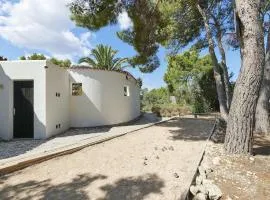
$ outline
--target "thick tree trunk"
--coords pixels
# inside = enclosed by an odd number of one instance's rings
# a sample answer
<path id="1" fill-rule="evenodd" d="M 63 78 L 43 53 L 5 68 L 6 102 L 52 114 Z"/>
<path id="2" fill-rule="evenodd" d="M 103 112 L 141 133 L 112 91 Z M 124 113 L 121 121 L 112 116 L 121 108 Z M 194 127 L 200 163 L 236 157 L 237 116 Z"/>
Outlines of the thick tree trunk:
<path id="1" fill-rule="evenodd" d="M 230 84 L 229 79 L 228 68 L 226 62 L 226 57 L 225 52 L 222 41 L 222 32 L 220 26 L 216 20 L 215 22 L 215 26 L 217 30 L 217 40 L 219 51 L 221 55 L 221 67 L 223 72 L 222 76 L 223 75 L 224 84 L 226 96 L 226 101 L 228 110 L 229 110 L 231 102 L 231 97 L 232 95 L 230 89 Z"/>
<path id="2" fill-rule="evenodd" d="M 214 50 L 214 42 L 212 37 L 212 33 L 209 24 L 209 20 L 207 15 L 204 9 L 199 6 L 201 5 L 197 5 L 197 7 L 199 11 L 203 18 L 204 24 L 206 30 L 208 43 L 209 47 L 209 51 L 212 61 L 212 63 L 214 71 L 214 76 L 216 84 L 217 92 L 219 103 L 221 117 L 226 121 L 227 121 L 228 117 L 228 110 L 225 91 L 224 85 L 221 74 L 219 68 L 220 67 Z"/>
<path id="3" fill-rule="evenodd" d="M 258 133 L 266 134 L 270 134 L 270 122 L 269 113 L 270 105 L 269 107 L 270 93 L 270 29 L 269 29 L 267 41 L 266 52 L 265 64 L 264 71 L 263 81 L 261 86 L 260 93 L 257 105 L 256 111 L 256 115 L 255 132 Z"/>
<path id="4" fill-rule="evenodd" d="M 252 154 L 253 136 L 253 131 L 255 123 L 255 114 L 258 97 L 262 79 L 264 62 L 264 41 L 263 30 L 259 12 L 260 6 L 260 0 L 256 0 L 252 1 L 248 0 L 236 0 L 236 13 L 239 24 L 239 36 L 242 58 L 241 69 L 236 84 L 230 110 L 227 126 L 225 141 L 224 145 L 226 152 L 230 153 L 247 154 Z"/>

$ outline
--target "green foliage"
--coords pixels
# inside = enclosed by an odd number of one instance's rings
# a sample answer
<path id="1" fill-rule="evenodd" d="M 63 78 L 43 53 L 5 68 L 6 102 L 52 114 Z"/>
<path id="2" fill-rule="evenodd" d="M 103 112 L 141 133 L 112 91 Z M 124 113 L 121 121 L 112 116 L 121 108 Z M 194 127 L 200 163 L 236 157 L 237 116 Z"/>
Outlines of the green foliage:
<path id="1" fill-rule="evenodd" d="M 35 53 L 31 55 L 26 57 L 24 56 L 22 56 L 18 59 L 23 60 L 46 60 L 46 58 L 43 54 L 39 54 Z"/>
<path id="2" fill-rule="evenodd" d="M 166 104 L 167 105 L 153 106 L 151 111 L 157 115 L 159 117 L 170 117 L 184 115 L 191 114 L 191 109 L 187 106 L 178 105 Z"/>
<path id="3" fill-rule="evenodd" d="M 128 67 L 127 62 L 127 58 L 117 58 L 116 55 L 118 51 L 112 49 L 112 47 L 100 44 L 101 45 L 97 45 L 97 47 L 91 51 L 90 57 L 84 57 L 79 60 L 79 63 L 84 63 L 82 62 L 88 63 L 91 67 L 100 69 L 115 70 L 121 70 L 126 67 Z"/>
<path id="4" fill-rule="evenodd" d="M 74 0 L 69 6 L 72 14 L 71 19 L 79 26 L 87 28 L 90 30 L 98 30 L 103 27 L 117 22 L 117 16 L 124 10 L 127 12 L 133 23 L 132 29 L 127 30 L 117 33 L 118 37 L 134 47 L 138 54 L 129 60 L 132 66 L 138 66 L 142 72 L 151 72 L 159 66 L 159 61 L 156 55 L 158 48 L 158 43 L 160 43 L 165 39 L 161 28 L 165 26 L 165 20 L 160 16 L 162 16 L 158 8 L 158 3 L 154 0 L 144 0 L 140 1 L 132 0 L 110 0 L 106 1 L 84 0 Z"/>
<path id="5" fill-rule="evenodd" d="M 61 67 L 65 68 L 69 68 L 71 65 L 72 64 L 70 60 L 69 59 L 63 60 L 61 60 L 56 58 L 52 58 L 50 59 L 49 59 L 52 63 Z M 23 60 L 44 60 L 48 59 L 42 54 L 39 54 L 35 53 L 31 55 L 26 57 L 24 56 L 22 56 L 18 59 Z"/>
<path id="6" fill-rule="evenodd" d="M 141 98 L 142 106 L 142 110 L 146 111 L 150 111 L 151 110 L 153 106 L 163 105 L 165 104 L 169 104 L 170 102 L 169 97 L 169 93 L 167 89 L 165 88 L 160 88 L 158 89 L 153 89 L 149 91 L 147 89 L 142 90 L 142 100 Z"/>
<path id="7" fill-rule="evenodd" d="M 217 31 L 212 22 L 214 21 L 218 23 L 223 33 L 229 32 L 234 28 L 233 23 L 233 1 L 204 1 L 186 0 L 176 1 L 168 0 L 164 1 L 154 0 L 110 0 L 106 1 L 86 0 L 74 0 L 69 6 L 72 14 L 71 19 L 79 26 L 87 28 L 94 31 L 111 24 L 116 24 L 119 13 L 125 10 L 132 21 L 133 27 L 127 30 L 122 31 L 117 34 L 121 40 L 134 47 L 138 54 L 130 59 L 130 64 L 135 67 L 137 65 L 142 72 L 153 72 L 160 64 L 156 55 L 160 44 L 169 48 L 177 50 L 190 44 L 193 44 L 193 48 L 200 49 L 207 47 L 208 45 L 206 38 L 205 29 L 202 17 L 198 9 L 198 5 L 203 8 L 207 9 L 207 13 L 212 24 L 210 27 L 213 33 L 213 37 L 217 35 Z"/>
<path id="8" fill-rule="evenodd" d="M 218 100 L 216 96 L 216 91 L 215 82 L 213 74 L 212 64 L 211 59 L 209 55 L 200 58 L 198 51 L 191 50 L 185 52 L 182 54 L 168 56 L 168 66 L 167 71 L 164 76 L 164 80 L 167 84 L 171 94 L 177 97 L 178 104 L 191 105 L 193 112 L 204 112 L 214 110 L 216 110 L 218 105 Z"/>
<path id="9" fill-rule="evenodd" d="M 69 6 L 70 10 L 72 14 L 71 19 L 76 22 L 76 25 L 79 26 L 87 28 L 92 31 L 96 31 L 100 29 L 102 27 L 106 26 L 110 24 L 115 24 L 117 21 L 117 17 L 122 7 L 122 3 L 117 0 L 108 0 L 104 1 L 90 0 L 74 0 Z"/>
<path id="10" fill-rule="evenodd" d="M 70 60 L 68 59 L 64 60 L 60 60 L 55 58 L 51 58 L 50 61 L 54 64 L 59 66 L 63 68 L 69 68 L 71 65 L 72 64 Z"/>
<path id="11" fill-rule="evenodd" d="M 0 61 L 6 61 L 9 60 L 5 57 L 4 56 L 0 56 Z"/>
<path id="12" fill-rule="evenodd" d="M 143 84 L 143 82 L 141 78 L 138 78 L 137 81 L 137 85 L 141 88 Z"/>

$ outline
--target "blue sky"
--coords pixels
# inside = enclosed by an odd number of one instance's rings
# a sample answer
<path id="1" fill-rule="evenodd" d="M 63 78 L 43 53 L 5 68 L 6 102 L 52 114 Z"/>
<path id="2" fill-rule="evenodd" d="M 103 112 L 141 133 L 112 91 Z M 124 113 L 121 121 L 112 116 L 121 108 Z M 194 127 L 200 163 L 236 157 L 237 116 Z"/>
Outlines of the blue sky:
<path id="1" fill-rule="evenodd" d="M 133 56 L 135 52 L 132 47 L 124 43 L 116 37 L 116 32 L 132 26 L 132 25 L 125 12 L 119 17 L 117 25 L 106 27 L 94 33 L 82 28 L 78 28 L 69 19 L 69 12 L 65 5 L 71 0 L 48 0 L 40 4 L 40 0 L 0 0 L 0 55 L 6 56 L 10 60 L 14 60 L 23 55 L 28 55 L 34 53 L 42 53 L 49 57 L 68 58 L 75 62 L 82 56 L 86 56 L 90 51 L 89 49 L 94 48 L 98 43 L 106 44 L 111 46 L 119 51 L 118 56 L 123 57 L 128 57 Z M 160 67 L 152 73 L 148 74 L 144 74 L 136 69 L 128 69 L 136 77 L 142 77 L 144 86 L 150 89 L 165 86 L 163 78 L 167 66 L 166 57 L 168 50 L 161 48 L 158 53 L 160 61 Z M 240 59 L 239 52 L 227 49 L 227 62 L 230 70 L 235 74 L 234 79 L 236 79 L 240 66 Z M 206 49 L 201 55 L 208 53 Z"/>

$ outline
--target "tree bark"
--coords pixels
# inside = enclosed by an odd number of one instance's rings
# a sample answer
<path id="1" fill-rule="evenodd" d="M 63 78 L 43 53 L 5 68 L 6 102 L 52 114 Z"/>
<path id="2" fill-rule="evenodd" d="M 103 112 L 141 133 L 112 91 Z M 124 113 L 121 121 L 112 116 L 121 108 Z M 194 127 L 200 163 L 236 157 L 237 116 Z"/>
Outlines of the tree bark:
<path id="1" fill-rule="evenodd" d="M 256 0 L 252 1 L 248 0 L 236 0 L 236 13 L 239 25 L 239 36 L 242 58 L 241 69 L 236 84 L 230 110 L 227 126 L 224 146 L 227 153 L 246 154 L 252 154 L 253 137 L 253 133 L 255 122 L 255 114 L 258 97 L 262 79 L 264 62 L 264 37 L 262 25 L 260 17 L 260 0 Z"/>
<path id="2" fill-rule="evenodd" d="M 265 63 L 264 70 L 264 74 L 259 97 L 256 110 L 256 116 L 255 131 L 256 133 L 265 134 L 270 134 L 270 122 L 269 113 L 270 105 L 269 107 L 270 93 L 270 30 L 269 28 L 268 33 L 266 51 Z"/>
<path id="3" fill-rule="evenodd" d="M 216 84 L 217 92 L 219 103 L 221 117 L 226 121 L 227 121 L 228 117 L 228 109 L 227 104 L 225 91 L 224 84 L 222 78 L 222 76 L 219 69 L 220 66 L 214 50 L 214 42 L 212 37 L 212 33 L 209 24 L 209 18 L 204 9 L 200 7 L 199 3 L 197 6 L 197 7 L 203 19 L 205 28 L 206 29 L 207 37 L 209 48 L 209 53 L 211 57 L 213 67 L 214 71 L 214 76 Z"/>
<path id="4" fill-rule="evenodd" d="M 214 17 L 215 22 L 215 26 L 217 30 L 217 40 L 219 51 L 221 55 L 221 67 L 223 72 L 222 76 L 223 75 L 224 84 L 226 96 L 226 101 L 228 110 L 229 110 L 231 102 L 231 97 L 232 95 L 230 89 L 230 85 L 228 72 L 228 68 L 226 62 L 226 56 L 222 41 L 222 32 L 220 26 L 220 25 Z"/>

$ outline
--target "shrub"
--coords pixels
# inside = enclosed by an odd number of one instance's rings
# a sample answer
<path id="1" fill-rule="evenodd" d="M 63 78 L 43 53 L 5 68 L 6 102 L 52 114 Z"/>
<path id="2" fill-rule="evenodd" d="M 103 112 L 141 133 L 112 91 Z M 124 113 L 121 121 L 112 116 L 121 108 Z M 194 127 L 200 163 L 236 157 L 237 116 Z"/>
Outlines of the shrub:
<path id="1" fill-rule="evenodd" d="M 168 117 L 184 115 L 192 113 L 191 112 L 190 108 L 186 106 L 182 106 L 178 105 L 169 104 L 167 105 L 153 106 L 151 110 L 152 110 L 153 114 L 154 113 L 159 117 Z"/>
<path id="2" fill-rule="evenodd" d="M 158 117 L 161 117 L 161 113 L 160 110 L 161 112 L 161 107 L 157 106 L 153 106 L 151 109 L 152 113 L 156 114 Z"/>

